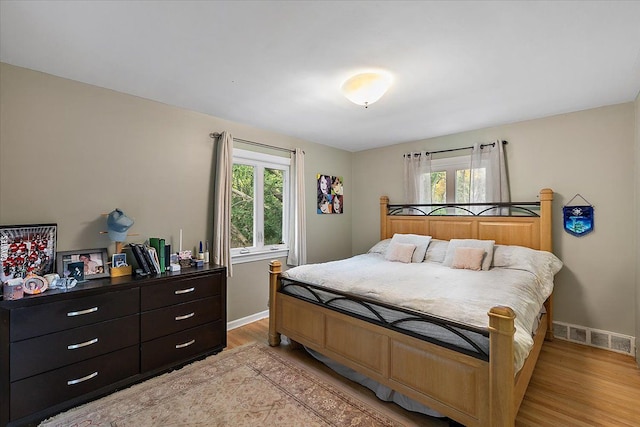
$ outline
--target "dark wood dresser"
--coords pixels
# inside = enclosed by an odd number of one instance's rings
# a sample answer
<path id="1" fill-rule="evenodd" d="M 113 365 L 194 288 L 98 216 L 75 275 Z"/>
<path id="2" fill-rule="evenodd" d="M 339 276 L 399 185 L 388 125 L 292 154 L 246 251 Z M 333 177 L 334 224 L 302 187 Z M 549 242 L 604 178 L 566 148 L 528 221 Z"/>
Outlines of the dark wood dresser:
<path id="1" fill-rule="evenodd" d="M 211 265 L 145 278 L 122 277 L 84 282 L 67 291 L 55 290 L 13 301 L 0 301 L 0 426 L 34 425 L 51 415 L 222 350 L 226 345 L 226 271 L 224 267 Z"/>

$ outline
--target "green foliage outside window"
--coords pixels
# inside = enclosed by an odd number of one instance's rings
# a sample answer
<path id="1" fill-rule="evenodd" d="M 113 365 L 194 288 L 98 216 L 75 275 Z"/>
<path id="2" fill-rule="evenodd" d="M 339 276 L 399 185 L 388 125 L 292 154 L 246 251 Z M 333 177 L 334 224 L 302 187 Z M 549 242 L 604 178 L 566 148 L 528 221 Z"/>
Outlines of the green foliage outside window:
<path id="1" fill-rule="evenodd" d="M 446 203 L 446 171 L 440 171 L 431 173 L 431 191 L 432 203 L 437 204 L 441 204 Z"/>
<path id="2" fill-rule="evenodd" d="M 231 248 L 237 248 L 253 246 L 254 210 L 253 206 L 254 202 L 254 167 L 248 165 L 234 164 L 232 174 L 231 226 Z"/>
<path id="3" fill-rule="evenodd" d="M 231 248 L 238 248 L 255 246 L 254 235 L 254 227 L 255 219 L 254 214 L 255 192 L 255 167 L 241 164 L 233 164 L 232 187 L 231 230 Z M 264 245 L 270 245 L 282 243 L 283 237 L 283 215 L 284 171 L 277 169 L 264 168 L 264 185 L 263 206 L 258 208 L 263 209 L 264 219 Z M 262 230 L 256 230 L 259 234 Z"/>
<path id="4" fill-rule="evenodd" d="M 283 243 L 283 209 L 284 175 L 283 170 L 264 168 L 264 245 L 271 245 Z"/>

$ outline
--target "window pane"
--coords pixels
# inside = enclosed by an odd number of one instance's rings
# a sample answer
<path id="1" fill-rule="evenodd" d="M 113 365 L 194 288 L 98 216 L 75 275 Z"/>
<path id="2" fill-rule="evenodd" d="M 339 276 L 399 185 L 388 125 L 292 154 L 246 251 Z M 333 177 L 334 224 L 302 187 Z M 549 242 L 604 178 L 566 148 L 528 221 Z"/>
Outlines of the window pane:
<path id="1" fill-rule="evenodd" d="M 472 200 L 479 202 L 486 202 L 486 168 L 474 169 L 473 176 L 473 186 L 471 183 L 471 173 L 470 169 L 458 170 L 456 172 L 456 203 L 468 203 Z M 473 197 L 471 197 L 471 191 L 473 191 Z"/>
<path id="2" fill-rule="evenodd" d="M 487 187 L 486 168 L 478 168 L 480 169 L 475 169 L 471 177 L 473 181 L 471 188 L 474 197 L 478 200 L 484 202 L 488 202 L 487 195 Z"/>
<path id="3" fill-rule="evenodd" d="M 455 203 L 469 203 L 470 199 L 469 197 L 470 185 L 470 169 L 466 169 L 462 170 L 456 170 L 455 187 Z"/>
<path id="4" fill-rule="evenodd" d="M 441 171 L 437 172 L 431 172 L 431 185 L 432 203 L 437 204 L 441 204 L 446 203 L 446 171 Z"/>
<path id="5" fill-rule="evenodd" d="M 283 243 L 283 209 L 284 187 L 284 170 L 265 168 L 264 171 L 264 245 L 270 245 Z"/>
<path id="6" fill-rule="evenodd" d="M 253 231 L 254 229 L 254 167 L 240 164 L 234 164 L 232 173 L 231 228 L 231 248 L 235 248 L 250 247 L 254 245 Z"/>

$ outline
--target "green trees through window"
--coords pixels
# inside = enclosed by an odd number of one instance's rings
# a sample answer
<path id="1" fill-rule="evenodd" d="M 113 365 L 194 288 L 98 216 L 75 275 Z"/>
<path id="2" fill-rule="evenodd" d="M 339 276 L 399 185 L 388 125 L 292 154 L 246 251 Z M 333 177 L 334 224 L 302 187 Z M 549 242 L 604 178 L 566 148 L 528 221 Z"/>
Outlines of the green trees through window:
<path id="1" fill-rule="evenodd" d="M 231 248 L 237 248 L 253 246 L 254 240 L 253 232 L 254 228 L 254 167 L 249 165 L 233 164 L 232 187 L 231 220 Z"/>
<path id="2" fill-rule="evenodd" d="M 273 156 L 253 153 L 248 158 L 236 157 L 234 152 L 234 162 L 232 176 L 231 237 L 231 249 L 238 249 L 254 248 L 258 250 L 265 246 L 281 245 L 285 243 L 287 190 L 288 172 L 288 165 L 271 164 L 268 160 L 274 161 Z"/>

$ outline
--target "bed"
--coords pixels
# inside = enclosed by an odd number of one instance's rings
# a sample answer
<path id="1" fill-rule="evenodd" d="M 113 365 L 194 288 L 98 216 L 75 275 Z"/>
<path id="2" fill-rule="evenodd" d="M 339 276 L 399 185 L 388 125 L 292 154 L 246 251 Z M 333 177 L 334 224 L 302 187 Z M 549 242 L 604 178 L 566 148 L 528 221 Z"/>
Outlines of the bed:
<path id="1" fill-rule="evenodd" d="M 499 303 L 489 308 L 486 325 L 475 325 L 453 320 L 455 316 L 429 314 L 412 308 L 399 307 L 376 298 L 363 297 L 347 290 L 331 290 L 308 281 L 283 277 L 281 265 L 277 260 L 270 263 L 269 345 L 280 345 L 280 334 L 286 335 L 292 342 L 301 344 L 466 426 L 514 426 L 515 418 L 534 368 L 544 339 L 552 339 L 552 294 L 548 295 L 537 326 L 531 335 L 532 344 L 525 357 L 517 364 L 516 317 L 513 308 Z M 380 198 L 380 240 L 388 239 L 397 234 L 416 234 L 453 242 L 457 239 L 474 239 L 552 252 L 551 218 L 553 194 L 551 189 L 542 189 L 539 202 L 500 204 L 485 206 L 420 206 L 390 205 L 387 197 Z M 453 210 L 474 214 L 461 216 L 449 215 Z M 405 328 L 407 324 L 422 325 L 418 328 Z"/>

